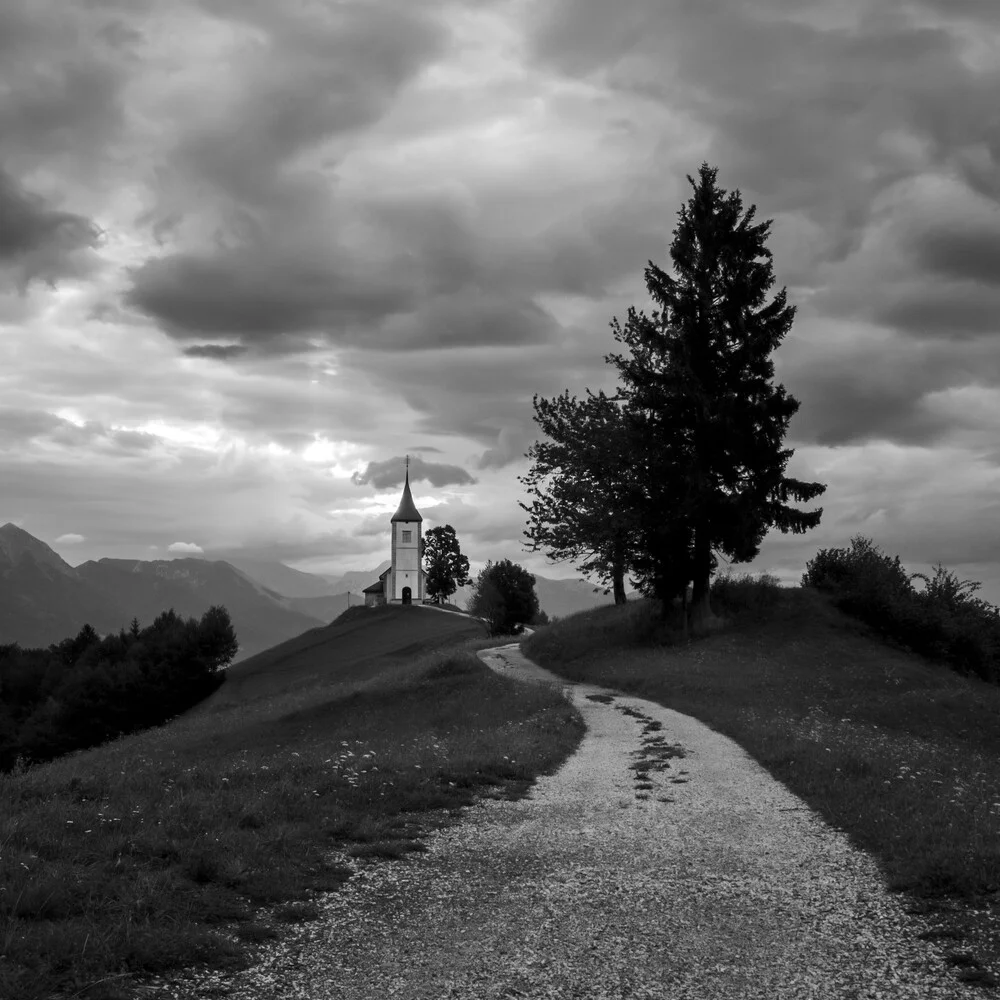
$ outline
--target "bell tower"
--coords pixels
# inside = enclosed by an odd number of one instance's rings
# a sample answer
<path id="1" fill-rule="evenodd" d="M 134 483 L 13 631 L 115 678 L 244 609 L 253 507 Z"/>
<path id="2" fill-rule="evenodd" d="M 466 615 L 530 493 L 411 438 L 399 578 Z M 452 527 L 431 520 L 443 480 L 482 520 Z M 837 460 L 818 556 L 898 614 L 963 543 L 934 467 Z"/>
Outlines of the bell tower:
<path id="1" fill-rule="evenodd" d="M 408 478 L 409 458 L 407 454 L 405 481 L 401 500 L 397 510 L 391 519 L 391 568 L 386 581 L 386 602 L 393 604 L 422 604 L 424 600 L 424 585 L 421 555 L 421 534 L 422 518 L 413 501 Z"/>

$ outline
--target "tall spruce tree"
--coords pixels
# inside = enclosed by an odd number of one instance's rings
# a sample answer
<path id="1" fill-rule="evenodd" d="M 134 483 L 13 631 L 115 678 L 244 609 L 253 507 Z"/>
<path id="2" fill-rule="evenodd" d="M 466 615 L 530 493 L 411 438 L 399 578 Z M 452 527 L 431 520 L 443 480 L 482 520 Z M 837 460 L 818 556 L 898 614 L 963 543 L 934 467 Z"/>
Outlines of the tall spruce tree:
<path id="1" fill-rule="evenodd" d="M 792 325 L 796 307 L 787 305 L 785 288 L 764 306 L 765 295 L 775 282 L 767 238 L 772 220 L 752 226 L 756 205 L 743 214 L 741 194 L 716 187 L 717 170 L 703 162 L 691 201 L 681 207 L 670 252 L 677 276 L 670 276 L 650 261 L 644 277 L 651 296 L 661 307 L 648 318 L 631 307 L 624 330 L 613 320 L 614 336 L 629 352 L 606 357 L 622 377 L 621 397 L 627 401 L 634 444 L 643 456 L 636 466 L 644 500 L 640 514 L 648 563 L 642 568 L 662 598 L 670 598 L 684 576 L 693 583 L 689 623 L 702 626 L 714 617 L 708 596 L 715 548 L 737 563 L 753 560 L 769 527 L 800 533 L 819 524 L 823 509 L 804 513 L 786 505 L 789 499 L 804 503 L 824 493 L 826 485 L 787 478 L 783 472 L 794 450 L 781 447 L 790 420 L 801 405 L 780 385 L 772 385 L 774 367 L 770 357 Z"/>
<path id="2" fill-rule="evenodd" d="M 633 513 L 635 505 L 632 495 L 635 485 L 625 419 L 621 405 L 601 392 L 589 393 L 582 401 L 566 392 L 549 400 L 534 396 L 535 421 L 549 440 L 535 441 L 526 456 L 534 462 L 528 474 L 518 478 L 533 498 L 530 505 L 519 504 L 529 516 L 525 533 L 533 551 L 544 550 L 552 560 L 581 560 L 577 570 L 586 575 L 595 575 L 604 586 L 610 584 L 617 605 L 626 601 L 625 578 L 636 559 L 638 536 Z"/>

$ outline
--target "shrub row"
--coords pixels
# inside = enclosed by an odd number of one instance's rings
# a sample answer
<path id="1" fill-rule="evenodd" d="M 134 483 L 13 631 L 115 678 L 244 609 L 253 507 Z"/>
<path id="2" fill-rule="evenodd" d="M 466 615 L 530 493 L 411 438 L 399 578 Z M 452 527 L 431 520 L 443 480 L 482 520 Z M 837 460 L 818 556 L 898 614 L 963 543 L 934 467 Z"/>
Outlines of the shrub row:
<path id="1" fill-rule="evenodd" d="M 982 584 L 970 581 L 959 582 L 956 576 L 938 563 L 933 578 L 921 573 L 908 574 L 897 557 L 889 558 L 870 539 L 855 535 L 849 549 L 823 549 L 809 562 L 801 584 L 832 593 L 837 607 L 907 648 L 931 659 L 947 662 L 956 671 L 993 683 L 1000 683 L 1000 609 L 972 595 Z M 920 591 L 912 583 L 916 578 L 925 582 Z"/>

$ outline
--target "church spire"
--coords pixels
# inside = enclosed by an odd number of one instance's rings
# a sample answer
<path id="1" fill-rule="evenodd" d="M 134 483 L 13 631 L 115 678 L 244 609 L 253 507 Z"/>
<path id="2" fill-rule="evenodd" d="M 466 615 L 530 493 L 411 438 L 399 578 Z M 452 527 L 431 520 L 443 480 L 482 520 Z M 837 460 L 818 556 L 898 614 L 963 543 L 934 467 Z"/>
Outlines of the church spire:
<path id="1" fill-rule="evenodd" d="M 422 518 L 414 503 L 411 492 L 408 478 L 409 460 L 408 454 L 406 457 L 406 469 L 403 493 L 401 499 L 398 509 L 391 519 L 391 522 L 403 521 L 410 522 L 422 522 Z"/>

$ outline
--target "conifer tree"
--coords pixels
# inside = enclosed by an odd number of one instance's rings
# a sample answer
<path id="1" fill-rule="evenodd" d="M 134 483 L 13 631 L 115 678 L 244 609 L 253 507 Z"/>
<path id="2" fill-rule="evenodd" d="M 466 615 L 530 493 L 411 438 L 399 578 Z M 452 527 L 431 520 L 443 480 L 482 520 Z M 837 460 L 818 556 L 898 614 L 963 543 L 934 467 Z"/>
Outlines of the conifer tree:
<path id="1" fill-rule="evenodd" d="M 774 367 L 770 357 L 792 326 L 796 307 L 787 305 L 784 288 L 765 306 L 765 295 L 774 283 L 771 252 L 765 245 L 772 220 L 751 226 L 756 206 L 744 213 L 740 194 L 715 187 L 717 171 L 703 162 L 691 201 L 681 207 L 670 250 L 676 275 L 671 277 L 650 261 L 644 277 L 650 294 L 659 307 L 650 318 L 630 307 L 625 329 L 612 322 L 615 339 L 629 350 L 606 358 L 619 371 L 635 448 L 643 455 L 636 465 L 642 496 L 640 516 L 648 564 L 644 570 L 665 599 L 684 576 L 693 583 L 690 624 L 704 624 L 714 617 L 708 597 L 715 548 L 737 563 L 753 560 L 769 527 L 800 533 L 819 524 L 823 509 L 805 513 L 787 506 L 789 498 L 805 503 L 825 492 L 825 485 L 786 478 L 783 472 L 794 450 L 781 447 L 789 422 L 801 404 L 773 381 Z"/>

